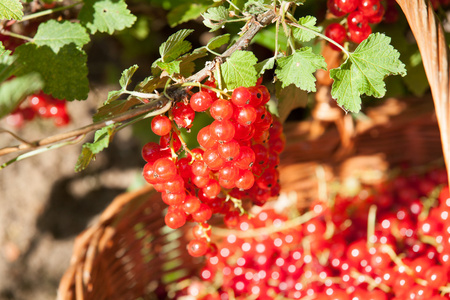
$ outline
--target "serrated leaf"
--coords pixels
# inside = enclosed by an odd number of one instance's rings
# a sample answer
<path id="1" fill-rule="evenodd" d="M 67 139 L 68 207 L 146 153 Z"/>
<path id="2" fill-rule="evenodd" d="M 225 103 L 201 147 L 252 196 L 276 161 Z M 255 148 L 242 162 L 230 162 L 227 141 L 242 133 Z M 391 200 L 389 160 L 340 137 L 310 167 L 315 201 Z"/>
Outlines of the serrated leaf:
<path id="1" fill-rule="evenodd" d="M 137 85 L 136 90 L 145 92 L 150 93 L 159 88 L 163 88 L 164 87 L 166 83 L 170 78 L 166 76 L 162 77 L 154 77 L 150 76 L 145 79 L 140 83 Z"/>
<path id="2" fill-rule="evenodd" d="M 248 0 L 245 5 L 244 8 L 245 11 L 251 14 L 259 14 L 264 12 L 268 10 L 267 6 L 271 4 L 269 0 Z"/>
<path id="3" fill-rule="evenodd" d="M 342 108 L 352 112 L 358 112 L 361 108 L 361 95 L 364 94 L 379 98 L 383 97 L 386 91 L 384 78 L 389 75 L 406 75 L 405 65 L 399 59 L 400 53 L 390 45 L 390 38 L 380 33 L 376 33 L 370 35 L 367 39 L 363 41 L 341 66 L 338 68 L 330 70 L 330 76 L 334 81 L 331 92 L 332 96 Z"/>
<path id="4" fill-rule="evenodd" d="M 301 42 L 307 42 L 316 37 L 317 36 L 313 33 L 304 29 L 293 27 L 293 35 L 295 39 Z M 298 24 L 317 32 L 319 32 L 319 28 L 315 26 L 317 20 L 315 17 L 311 16 L 305 16 L 307 17 L 302 17 L 298 20 Z"/>
<path id="5" fill-rule="evenodd" d="M 122 94 L 122 90 L 118 91 L 110 91 L 108 92 L 107 101 L 106 99 L 105 104 L 107 104 L 119 98 Z"/>
<path id="6" fill-rule="evenodd" d="M 47 46 L 37 47 L 35 44 L 27 43 L 16 48 L 15 53 L 23 66 L 18 73 L 19 76 L 33 72 L 39 73 L 45 84 L 43 90 L 45 94 L 50 94 L 59 99 L 72 100 L 77 99 L 79 100 L 86 99 L 89 91 L 89 83 L 87 78 L 88 70 L 86 65 L 87 59 L 86 54 L 73 44 L 66 45 L 61 48 L 58 53 L 54 53 L 52 49 Z"/>
<path id="7" fill-rule="evenodd" d="M 228 19 L 229 16 L 228 11 L 225 7 L 221 6 L 217 6 L 219 7 L 212 7 L 210 8 L 203 14 L 202 15 L 204 19 L 208 19 L 214 21 L 222 21 Z"/>
<path id="8" fill-rule="evenodd" d="M 271 57 L 255 65 L 255 68 L 258 74 L 259 75 L 260 75 L 264 74 L 266 70 L 269 70 L 273 68 L 275 64 L 275 57 Z"/>
<path id="9" fill-rule="evenodd" d="M 191 43 L 184 40 L 188 35 L 194 31 L 194 30 L 183 29 L 173 34 L 160 46 L 159 51 L 163 62 L 169 62 L 176 59 L 180 56 L 187 52 L 191 49 Z"/>
<path id="10" fill-rule="evenodd" d="M 214 1 L 199 1 L 201 2 L 196 1 L 195 3 L 189 2 L 177 6 L 173 9 L 167 14 L 167 18 L 168 22 L 171 27 L 175 27 L 175 26 L 188 21 L 196 19 L 209 8 Z"/>
<path id="11" fill-rule="evenodd" d="M 324 58 L 320 55 L 313 53 L 311 48 L 305 47 L 295 51 L 292 55 L 276 60 L 278 65 L 275 72 L 279 80 L 281 80 L 283 88 L 291 84 L 295 84 L 299 88 L 309 92 L 316 91 L 315 82 L 316 80 L 313 74 L 317 69 L 326 69 L 326 64 Z"/>
<path id="12" fill-rule="evenodd" d="M 173 61 L 166 63 L 167 62 L 158 61 L 156 64 L 163 70 L 167 72 L 169 76 L 170 76 L 176 73 L 180 73 L 180 61 L 178 60 L 174 61 Z"/>
<path id="13" fill-rule="evenodd" d="M 243 86 L 247 87 L 255 85 L 257 78 L 257 73 L 255 67 L 257 59 L 253 53 L 248 51 L 236 51 L 229 57 L 225 63 L 221 65 L 220 70 L 223 81 L 223 87 L 229 89 L 233 89 L 238 87 Z M 216 73 L 216 78 L 220 78 L 217 75 Z"/>
<path id="14" fill-rule="evenodd" d="M 119 80 L 119 82 L 120 86 L 124 89 L 126 89 L 128 85 L 129 85 L 131 81 L 131 77 L 132 77 L 139 67 L 138 65 L 134 65 L 129 68 L 123 71 Z"/>
<path id="15" fill-rule="evenodd" d="M 41 46 L 47 45 L 56 53 L 58 53 L 59 49 L 65 45 L 72 43 L 76 45 L 81 48 L 84 45 L 90 41 L 89 35 L 87 33 L 85 28 L 81 25 L 76 23 L 72 23 L 68 21 L 57 22 L 56 20 L 51 20 L 40 24 L 38 28 L 37 32 L 33 40 L 36 45 Z"/>
<path id="16" fill-rule="evenodd" d="M 205 52 L 201 51 L 195 51 L 191 54 L 187 54 L 181 57 L 180 60 L 181 61 L 180 65 L 180 69 L 179 73 L 184 77 L 188 77 L 194 73 L 195 69 L 195 65 L 194 61 L 207 55 L 206 50 Z"/>
<path id="17" fill-rule="evenodd" d="M 43 83 L 39 75 L 35 73 L 31 73 L 26 75 L 14 78 L 4 82 L 0 86 L 0 119 L 12 112 L 21 102 L 26 96 L 41 89 L 43 85 Z"/>
<path id="18" fill-rule="evenodd" d="M 89 29 L 91 33 L 101 32 L 105 32 L 109 34 L 113 34 L 115 30 L 122 30 L 131 27 L 136 20 L 136 16 L 132 15 L 127 8 L 127 5 L 124 0 L 85 0 L 84 5 L 81 10 L 78 17 L 82 25 L 83 25 Z"/>
<path id="19" fill-rule="evenodd" d="M 11 19 L 17 20 L 21 20 L 23 16 L 23 10 L 22 12 L 23 7 L 20 1 L 16 0 L 1 0 L 0 3 L 0 19 L 13 20 Z"/>
<path id="20" fill-rule="evenodd" d="M 94 158 L 95 160 L 95 155 L 99 153 L 109 146 L 109 144 L 112 139 L 114 132 L 115 134 L 115 128 L 121 123 L 116 123 L 102 128 L 96 131 L 93 143 L 86 143 L 83 145 L 81 153 L 76 163 L 75 167 L 75 171 L 79 172 L 85 169 Z"/>
<path id="21" fill-rule="evenodd" d="M 210 31 L 215 31 L 222 27 L 223 25 L 229 17 L 228 11 L 225 7 L 221 6 L 217 6 L 219 7 L 212 7 L 210 8 L 203 14 L 202 15 L 204 19 L 203 24 L 207 27 L 211 29 Z"/>
<path id="22" fill-rule="evenodd" d="M 142 103 L 139 99 L 132 97 L 132 98 L 125 100 L 116 100 L 109 103 L 99 108 L 97 112 L 93 116 L 93 121 L 96 122 L 111 118 L 127 111 L 133 107 Z"/>
<path id="23" fill-rule="evenodd" d="M 220 47 L 223 45 L 228 43 L 230 39 L 230 34 L 225 34 L 223 35 L 217 36 L 211 39 L 206 46 L 208 49 L 212 50 Z"/>
<path id="24" fill-rule="evenodd" d="M 276 84 L 276 94 L 278 101 L 278 114 L 281 122 L 283 123 L 287 118 L 291 111 L 297 108 L 305 107 L 308 101 L 308 93 L 300 89 L 293 84 L 290 85 L 284 88 L 281 88 L 280 84 Z"/>

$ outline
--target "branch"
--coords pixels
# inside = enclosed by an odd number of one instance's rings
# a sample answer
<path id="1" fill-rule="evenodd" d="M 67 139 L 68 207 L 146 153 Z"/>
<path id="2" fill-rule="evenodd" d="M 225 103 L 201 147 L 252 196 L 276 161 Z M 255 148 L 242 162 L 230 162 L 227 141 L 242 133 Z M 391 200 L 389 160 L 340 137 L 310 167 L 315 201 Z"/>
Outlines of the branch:
<path id="1" fill-rule="evenodd" d="M 90 132 L 95 131 L 111 124 L 123 122 L 146 113 L 160 109 L 169 103 L 169 100 L 163 96 L 158 99 L 147 104 L 141 106 L 137 108 L 118 115 L 109 119 L 94 123 L 65 133 L 59 134 L 42 139 L 27 143 L 23 143 L 15 146 L 2 148 L 0 150 L 0 156 L 1 156 L 18 151 L 34 149 L 39 147 L 77 138 Z"/>
<path id="2" fill-rule="evenodd" d="M 150 103 L 143 105 L 138 108 L 128 111 L 104 121 L 94 123 L 78 129 L 65 133 L 55 135 L 28 143 L 23 143 L 15 146 L 0 148 L 0 156 L 23 150 L 31 151 L 39 147 L 46 146 L 60 142 L 78 139 L 82 136 L 90 132 L 95 131 L 109 125 L 120 122 L 126 121 L 149 112 L 161 109 L 171 101 L 164 96 L 162 96 Z M 215 68 L 217 64 L 221 64 L 224 60 L 236 51 L 246 49 L 250 42 L 261 29 L 271 23 L 276 18 L 276 14 L 272 9 L 251 19 L 247 25 L 244 34 L 228 49 L 221 55 L 215 58 L 212 63 L 204 67 L 204 68 L 185 80 L 188 82 L 199 82 L 206 78 Z"/>
<path id="3" fill-rule="evenodd" d="M 276 17 L 276 13 L 272 10 L 270 10 L 258 16 L 250 21 L 250 24 L 244 34 L 229 48 L 221 55 L 215 58 L 213 62 L 195 74 L 186 79 L 186 81 L 192 81 L 199 82 L 206 78 L 216 67 L 216 62 L 222 63 L 224 58 L 231 56 L 234 52 L 239 50 L 246 49 L 249 45 L 251 41 L 260 30 L 264 27 L 272 23 Z"/>

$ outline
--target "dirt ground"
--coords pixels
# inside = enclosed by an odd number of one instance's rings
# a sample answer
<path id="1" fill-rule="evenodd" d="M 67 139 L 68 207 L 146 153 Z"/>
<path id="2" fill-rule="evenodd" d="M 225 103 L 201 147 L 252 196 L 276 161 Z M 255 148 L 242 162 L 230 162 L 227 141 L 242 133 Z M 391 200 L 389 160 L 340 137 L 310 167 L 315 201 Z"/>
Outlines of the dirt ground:
<path id="1" fill-rule="evenodd" d="M 74 238 L 87 227 L 112 200 L 115 196 L 124 191 L 138 178 L 143 162 L 140 156 L 140 145 L 131 133 L 131 129 L 127 128 L 118 134 L 109 149 L 97 157 L 96 161 L 84 172 L 74 173 L 74 168 L 82 143 L 53 150 L 15 163 L 0 171 L 0 299 L 29 299 L 40 300 L 55 299 L 59 280 L 69 265 Z M 67 127 L 60 129 L 55 128 L 51 121 L 36 121 L 15 132 L 25 139 L 34 140 L 89 124 L 92 113 L 105 98 L 108 87 L 100 90 L 94 87 L 86 103 L 79 102 L 69 103 L 68 110 L 74 121 Z M 0 148 L 18 143 L 4 133 L 0 135 Z M 0 158 L 0 165 L 14 156 L 10 156 Z M 0 127 L 8 128 L 5 123 L 0 122 Z M 93 136 L 88 136 L 84 141 L 90 141 Z"/>

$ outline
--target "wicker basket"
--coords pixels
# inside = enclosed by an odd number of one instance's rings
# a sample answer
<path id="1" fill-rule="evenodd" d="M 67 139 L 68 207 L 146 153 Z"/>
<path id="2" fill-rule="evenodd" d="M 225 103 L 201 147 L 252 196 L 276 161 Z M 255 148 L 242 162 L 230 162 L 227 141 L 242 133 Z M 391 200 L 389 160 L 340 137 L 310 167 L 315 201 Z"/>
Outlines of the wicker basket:
<path id="1" fill-rule="evenodd" d="M 325 103 L 333 117 L 328 120 L 318 118 L 298 123 L 287 123 L 285 127 L 286 147 L 281 157 L 280 176 L 283 192 L 296 192 L 299 208 L 304 209 L 310 200 L 321 197 L 323 185 L 339 178 L 356 177 L 362 182 L 373 183 L 383 180 L 391 167 L 400 165 L 419 166 L 444 163 L 442 148 L 448 149 L 448 66 L 445 50 L 427 57 L 425 48 L 421 47 L 425 66 L 434 59 L 440 63 L 426 69 L 431 82 L 438 79 L 429 74 L 438 73 L 445 77 L 442 83 L 431 84 L 436 110 L 431 99 L 386 99 L 382 105 L 367 110 L 367 119 L 354 121 L 348 116 L 336 116 L 334 108 Z M 127 193 L 117 197 L 101 216 L 97 223 L 77 237 L 71 264 L 61 281 L 58 292 L 58 299 L 83 299 L 87 300 L 118 299 L 161 299 L 182 288 L 182 279 L 195 274 L 201 266 L 200 261 L 189 256 L 185 250 L 187 242 L 189 225 L 177 230 L 169 230 L 164 225 L 163 213 L 164 205 L 158 194 L 148 187 L 135 192 Z M 433 16 L 425 5 L 424 0 L 397 0 L 406 13 L 414 33 L 421 34 L 417 24 L 421 17 L 426 18 L 428 25 L 422 25 L 424 30 L 429 26 L 439 29 Z M 441 85 L 447 85 L 447 94 L 440 95 L 437 89 L 442 89 Z M 418 43 L 430 43 L 430 39 L 423 41 L 418 39 Z M 433 37 L 439 43 L 439 33 Z M 439 55 L 445 55 L 445 60 L 438 59 Z M 441 113 L 445 107 L 446 113 Z"/>

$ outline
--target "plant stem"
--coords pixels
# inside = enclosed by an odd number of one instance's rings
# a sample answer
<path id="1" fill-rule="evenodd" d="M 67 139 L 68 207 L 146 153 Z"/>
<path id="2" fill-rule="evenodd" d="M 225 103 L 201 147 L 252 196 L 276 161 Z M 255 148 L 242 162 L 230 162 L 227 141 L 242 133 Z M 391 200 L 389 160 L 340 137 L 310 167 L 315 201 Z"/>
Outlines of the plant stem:
<path id="1" fill-rule="evenodd" d="M 16 157 L 15 158 L 8 161 L 1 165 L 0 166 L 0 170 L 4 169 L 5 168 L 13 163 L 39 154 L 65 146 L 75 144 L 79 142 L 84 139 L 84 135 L 81 135 L 72 140 L 57 144 L 48 146 L 49 147 L 42 148 L 27 152 Z"/>
<path id="2" fill-rule="evenodd" d="M 19 151 L 26 150 L 30 151 L 36 148 L 53 144 L 68 140 L 75 139 L 90 132 L 97 130 L 109 125 L 122 122 L 147 113 L 151 111 L 158 114 L 169 109 L 171 104 L 171 101 L 165 97 L 160 97 L 159 99 L 143 105 L 135 109 L 128 111 L 106 120 L 101 121 L 76 129 L 72 131 L 48 137 L 28 143 L 24 143 L 14 146 L 2 148 L 0 150 L 0 156 Z"/>
<path id="3" fill-rule="evenodd" d="M 69 9 L 76 6 L 77 5 L 82 3 L 84 1 L 79 1 L 75 3 L 67 6 L 65 6 L 49 9 L 32 14 L 25 16 L 20 20 L 16 22 L 23 22 L 32 19 L 40 17 L 51 14 L 55 12 L 56 12 L 64 10 Z"/>
<path id="4" fill-rule="evenodd" d="M 157 99 L 161 96 L 151 93 L 145 93 L 133 91 L 124 90 L 123 92 L 122 90 L 122 94 L 129 94 L 129 95 L 141 98 L 152 99 Z"/>
<path id="5" fill-rule="evenodd" d="M 32 41 L 33 39 L 29 37 L 19 34 L 6 30 L 0 30 L 1 34 L 24 40 L 28 42 Z"/>
<path id="6" fill-rule="evenodd" d="M 350 57 L 350 52 L 346 50 L 343 46 L 323 34 L 304 26 L 297 23 L 296 23 L 295 19 L 292 16 L 288 15 L 288 17 L 294 19 L 294 20 L 290 20 L 290 22 L 287 22 L 288 25 L 293 26 L 312 33 L 321 38 L 331 43 L 342 50 L 347 56 L 348 57 Z"/>

